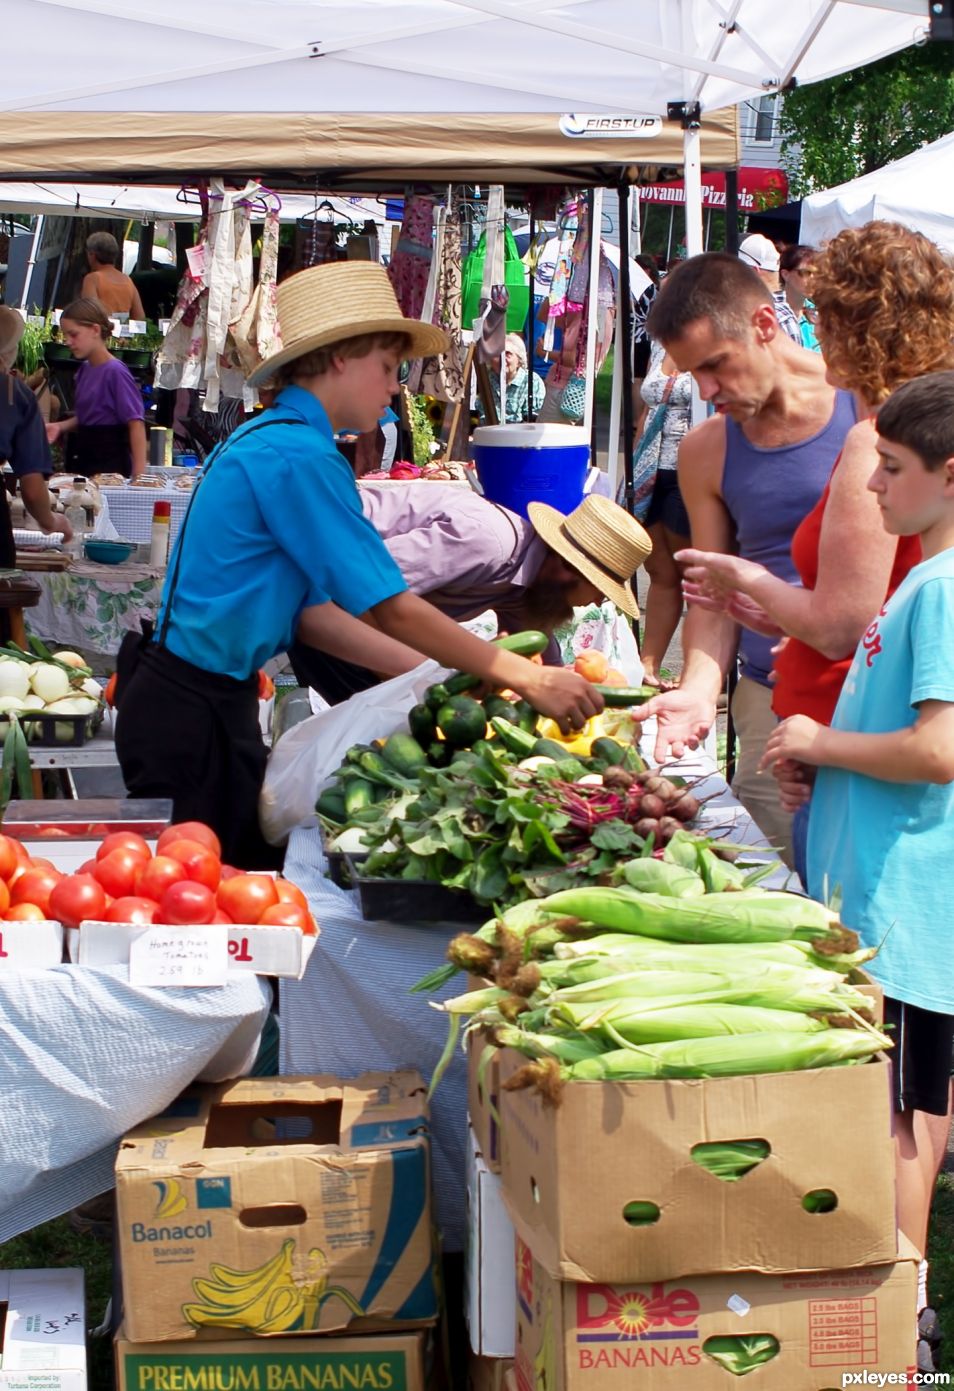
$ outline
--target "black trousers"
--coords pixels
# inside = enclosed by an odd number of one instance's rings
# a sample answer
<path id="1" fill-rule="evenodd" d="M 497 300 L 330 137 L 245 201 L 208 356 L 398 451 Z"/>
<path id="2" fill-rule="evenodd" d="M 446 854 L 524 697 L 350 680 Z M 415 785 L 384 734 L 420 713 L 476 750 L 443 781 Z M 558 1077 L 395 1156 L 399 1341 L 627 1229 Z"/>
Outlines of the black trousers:
<path id="1" fill-rule="evenodd" d="M 258 801 L 268 757 L 259 726 L 257 674 L 245 681 L 203 671 L 153 643 L 143 647 L 138 663 L 122 690 L 116 730 L 116 749 L 126 786 L 131 796 L 172 798 L 174 821 L 198 820 L 210 825 L 221 839 L 224 861 L 244 870 L 281 868 L 283 852 L 265 842 L 258 824 Z"/>

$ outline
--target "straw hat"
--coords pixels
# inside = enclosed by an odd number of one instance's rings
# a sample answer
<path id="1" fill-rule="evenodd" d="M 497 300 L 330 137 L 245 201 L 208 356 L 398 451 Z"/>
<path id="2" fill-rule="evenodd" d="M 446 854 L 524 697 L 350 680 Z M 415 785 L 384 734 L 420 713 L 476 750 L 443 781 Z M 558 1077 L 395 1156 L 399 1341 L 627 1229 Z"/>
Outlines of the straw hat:
<path id="1" fill-rule="evenodd" d="M 0 305 L 0 371 L 12 366 L 16 359 L 17 349 L 25 327 L 25 322 L 23 318 L 15 309 Z"/>
<path id="2" fill-rule="evenodd" d="M 638 619 L 639 610 L 631 578 L 652 550 L 652 541 L 640 523 L 609 498 L 599 495 L 589 495 L 570 513 L 565 515 L 545 503 L 531 502 L 528 506 L 528 515 L 536 531 L 543 541 L 602 591 L 605 596 L 631 618 Z"/>
<path id="3" fill-rule="evenodd" d="M 272 376 L 278 368 L 315 349 L 364 334 L 402 332 L 412 340 L 405 356 L 416 359 L 446 352 L 449 340 L 440 328 L 404 317 L 384 267 L 371 262 L 342 262 L 312 267 L 288 278 L 277 286 L 277 310 L 283 348 L 260 364 L 247 379 L 250 386 L 258 386 Z"/>

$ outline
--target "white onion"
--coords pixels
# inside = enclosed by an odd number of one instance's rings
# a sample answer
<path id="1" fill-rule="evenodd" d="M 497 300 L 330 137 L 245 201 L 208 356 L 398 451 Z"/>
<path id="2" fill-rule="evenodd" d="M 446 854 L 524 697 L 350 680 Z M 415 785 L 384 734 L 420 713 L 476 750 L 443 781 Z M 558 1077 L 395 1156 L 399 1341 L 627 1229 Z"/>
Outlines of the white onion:
<path id="1" fill-rule="evenodd" d="M 79 696 L 60 699 L 47 704 L 45 713 L 52 715 L 69 715 L 73 716 L 88 715 L 94 713 L 97 708 L 97 703 L 84 696 Z"/>
<path id="2" fill-rule="evenodd" d="M 356 827 L 346 827 L 333 841 L 330 848 L 348 854 L 356 854 L 367 850 L 367 846 L 362 829 Z"/>
<path id="3" fill-rule="evenodd" d="M 24 664 L 14 660 L 0 662 L 0 697 L 15 697 L 20 700 L 26 695 L 29 689 L 29 674 Z"/>
<path id="4" fill-rule="evenodd" d="M 69 650 L 54 652 L 53 656 L 56 660 L 72 667 L 88 670 L 88 664 L 79 653 Z"/>
<path id="5" fill-rule="evenodd" d="M 42 698 L 46 704 L 56 701 L 68 696 L 70 689 L 70 680 L 66 672 L 60 668 L 47 664 L 43 664 L 33 673 L 30 683 L 34 692 Z"/>
<path id="6" fill-rule="evenodd" d="M 92 677 L 85 677 L 78 688 L 83 691 L 87 696 L 98 702 L 102 699 L 103 689 L 99 683 Z"/>
<path id="7" fill-rule="evenodd" d="M 22 700 L 15 696 L 0 696 L 0 712 L 5 713 L 12 711 L 19 713 L 25 708 Z"/>
<path id="8" fill-rule="evenodd" d="M 43 710 L 45 707 L 45 703 L 41 697 L 32 692 L 23 697 L 22 704 L 23 711 L 32 711 Z"/>

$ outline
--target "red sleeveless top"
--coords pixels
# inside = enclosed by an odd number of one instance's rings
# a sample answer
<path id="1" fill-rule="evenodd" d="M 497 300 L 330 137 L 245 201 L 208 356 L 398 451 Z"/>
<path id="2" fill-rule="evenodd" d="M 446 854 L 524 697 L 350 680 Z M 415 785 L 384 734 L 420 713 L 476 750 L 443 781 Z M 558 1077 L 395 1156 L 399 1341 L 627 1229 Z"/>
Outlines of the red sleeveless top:
<path id="1" fill-rule="evenodd" d="M 780 719 L 802 713 L 826 725 L 830 724 L 841 689 L 853 657 L 831 660 L 799 639 L 790 637 L 775 660 L 772 708 Z M 820 536 L 830 489 L 829 481 L 816 505 L 800 524 L 793 535 L 791 554 L 804 588 L 812 591 L 817 583 Z M 890 597 L 909 571 L 922 560 L 920 538 L 916 536 L 899 537 L 886 596 Z"/>

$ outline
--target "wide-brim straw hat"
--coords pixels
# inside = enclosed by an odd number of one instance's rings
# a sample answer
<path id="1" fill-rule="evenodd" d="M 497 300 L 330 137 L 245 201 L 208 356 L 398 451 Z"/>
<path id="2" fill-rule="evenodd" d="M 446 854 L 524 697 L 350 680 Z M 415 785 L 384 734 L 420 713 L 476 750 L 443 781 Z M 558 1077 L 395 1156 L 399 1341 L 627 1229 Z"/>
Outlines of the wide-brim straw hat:
<path id="1" fill-rule="evenodd" d="M 22 316 L 13 308 L 6 306 L 0 306 L 0 370 L 12 365 L 16 358 L 18 346 L 26 325 Z"/>
<path id="2" fill-rule="evenodd" d="M 589 495 L 571 512 L 565 515 L 547 504 L 532 501 L 527 508 L 531 523 L 543 541 L 595 585 L 617 607 L 633 619 L 639 619 L 639 609 L 632 582 L 633 576 L 652 550 L 651 538 L 639 522 L 609 498 L 599 495 Z"/>
<path id="3" fill-rule="evenodd" d="M 255 368 L 248 378 L 249 386 L 257 386 L 268 380 L 282 366 L 315 349 L 365 334 L 404 333 L 411 340 L 404 357 L 421 358 L 444 353 L 450 344 L 446 334 L 438 327 L 404 317 L 384 267 L 371 262 L 342 262 L 312 267 L 290 277 L 277 286 L 277 310 L 282 348 Z"/>

